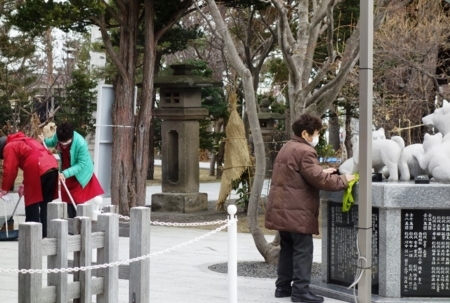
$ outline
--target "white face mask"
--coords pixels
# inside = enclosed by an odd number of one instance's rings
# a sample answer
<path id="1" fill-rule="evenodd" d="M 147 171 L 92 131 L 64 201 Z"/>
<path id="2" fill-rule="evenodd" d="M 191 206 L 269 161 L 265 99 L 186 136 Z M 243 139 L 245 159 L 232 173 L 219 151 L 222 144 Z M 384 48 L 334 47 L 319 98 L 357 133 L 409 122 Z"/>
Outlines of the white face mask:
<path id="1" fill-rule="evenodd" d="M 313 147 L 315 147 L 319 142 L 319 136 L 313 136 L 312 139 L 313 139 L 311 143 L 310 141 L 309 144 Z"/>
<path id="2" fill-rule="evenodd" d="M 58 142 L 62 145 L 65 146 L 71 143 L 72 141 L 72 139 L 67 140 L 69 141 L 63 142 Z"/>

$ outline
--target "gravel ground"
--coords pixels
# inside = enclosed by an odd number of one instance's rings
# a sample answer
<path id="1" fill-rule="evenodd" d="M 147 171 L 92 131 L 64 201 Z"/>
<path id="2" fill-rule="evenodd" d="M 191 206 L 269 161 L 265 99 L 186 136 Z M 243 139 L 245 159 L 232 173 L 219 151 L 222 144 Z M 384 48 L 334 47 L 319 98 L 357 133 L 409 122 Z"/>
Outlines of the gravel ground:
<path id="1" fill-rule="evenodd" d="M 276 270 L 276 265 L 270 265 L 264 262 L 238 262 L 237 271 L 238 276 L 250 277 L 257 278 L 271 278 L 275 279 L 277 277 Z M 218 264 L 210 265 L 207 269 L 220 273 L 227 273 L 227 263 L 220 263 Z M 314 279 L 319 279 L 321 274 L 321 263 L 313 263 L 311 278 Z"/>

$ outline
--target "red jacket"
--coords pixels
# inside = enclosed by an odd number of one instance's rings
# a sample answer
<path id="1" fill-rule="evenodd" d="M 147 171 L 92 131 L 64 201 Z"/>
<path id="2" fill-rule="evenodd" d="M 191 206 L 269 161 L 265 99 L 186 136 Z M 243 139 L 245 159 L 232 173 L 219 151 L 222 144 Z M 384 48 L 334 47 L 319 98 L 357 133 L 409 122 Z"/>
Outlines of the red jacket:
<path id="1" fill-rule="evenodd" d="M 3 152 L 3 165 L 2 190 L 8 191 L 13 187 L 19 168 L 23 171 L 24 196 L 25 200 L 25 207 L 35 203 L 43 201 L 40 178 L 40 176 L 52 169 L 57 169 L 58 165 L 54 156 L 40 143 L 36 140 L 25 136 L 22 131 L 8 136 Z"/>

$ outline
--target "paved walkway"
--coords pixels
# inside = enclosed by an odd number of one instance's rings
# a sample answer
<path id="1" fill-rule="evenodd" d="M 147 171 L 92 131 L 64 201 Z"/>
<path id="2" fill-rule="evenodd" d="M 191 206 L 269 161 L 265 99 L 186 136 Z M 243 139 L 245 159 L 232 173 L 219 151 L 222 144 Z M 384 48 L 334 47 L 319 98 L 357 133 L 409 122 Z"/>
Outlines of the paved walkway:
<path id="1" fill-rule="evenodd" d="M 179 250 L 154 257 L 151 261 L 151 279 L 149 283 L 152 303 L 176 303 L 180 302 L 195 303 L 205 303 L 228 302 L 227 283 L 227 275 L 209 271 L 208 266 L 212 264 L 227 262 L 227 232 L 219 232 L 202 240 L 184 247 Z M 243 303 L 259 302 L 263 303 L 276 302 L 290 302 L 290 298 L 274 299 L 274 279 L 267 279 L 238 277 L 238 302 Z M 151 230 L 151 252 L 157 252 L 191 240 L 208 233 L 208 231 L 197 229 L 153 226 Z M 0 273 L 0 302 L 17 302 L 18 294 L 18 274 L 10 274 Z M 239 233 L 238 238 L 238 261 L 264 261 L 254 245 L 253 237 L 249 234 Z M 18 268 L 18 241 L 13 241 L 0 242 L 0 268 Z M 210 201 L 217 199 L 220 183 L 203 183 L 199 191 L 208 193 Z M 119 303 L 128 303 L 128 281 L 120 280 Z M 128 258 L 128 238 L 120 238 L 120 260 Z M 321 239 L 314 239 L 314 262 L 321 262 Z M 15 219 L 16 223 L 24 221 L 24 212 L 23 203 L 20 203 Z M 159 186 L 147 187 L 147 199 L 151 198 L 151 194 L 162 190 Z M 7 204 L 7 214 L 11 214 L 14 204 Z M 326 298 L 325 303 L 337 303 L 342 301 Z M 2 202 L 0 200 L 0 214 L 4 213 Z M 273 236 L 267 236 L 269 242 Z M 17 194 L 13 198 L 18 199 Z"/>
<path id="2" fill-rule="evenodd" d="M 227 232 L 219 232 L 202 240 L 184 247 L 179 250 L 154 257 L 151 261 L 151 278 L 149 282 L 151 303 L 175 303 L 179 302 L 202 303 L 228 302 L 227 283 L 227 275 L 209 271 L 207 266 L 218 263 L 227 262 Z M 274 279 L 267 279 L 238 277 L 238 302 L 242 303 L 249 302 L 290 302 L 289 298 L 278 299 L 274 298 Z M 202 236 L 208 232 L 200 229 L 165 227 L 156 226 L 151 228 L 151 252 L 157 252 Z M 238 261 L 264 261 L 256 249 L 251 234 L 238 234 Z M 17 302 L 18 281 L 17 274 L 8 274 L 0 273 L 0 294 L 1 302 Z M 11 242 L 0 242 L 0 268 L 17 268 L 18 241 Z M 128 303 L 128 280 L 119 280 L 119 303 Z M 128 258 L 128 238 L 120 238 L 119 256 L 121 260 Z M 315 250 L 314 261 L 320 263 L 321 245 L 320 239 L 314 239 Z M 335 303 L 343 301 L 326 298 L 325 303 Z M 269 236 L 266 238 L 270 241 L 273 237 Z M 23 217 L 17 219 L 22 221 Z"/>

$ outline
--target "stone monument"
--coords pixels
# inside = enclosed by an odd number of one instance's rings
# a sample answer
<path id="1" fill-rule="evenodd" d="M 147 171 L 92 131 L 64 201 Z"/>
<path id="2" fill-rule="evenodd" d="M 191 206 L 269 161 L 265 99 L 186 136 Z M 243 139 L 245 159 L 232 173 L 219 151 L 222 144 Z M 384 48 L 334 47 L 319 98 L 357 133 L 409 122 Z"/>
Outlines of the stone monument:
<path id="1" fill-rule="evenodd" d="M 425 134 L 424 144 L 415 144 L 409 149 L 403 146 L 400 160 L 400 173 L 404 182 L 384 182 L 372 184 L 372 291 L 373 295 L 371 302 L 450 302 L 450 183 L 450 147 L 448 139 L 450 128 L 450 104 L 444 100 L 443 106 L 422 119 L 425 124 L 434 126 L 441 132 L 434 135 Z M 349 212 L 342 212 L 343 192 L 321 192 L 322 212 L 322 279 L 313 283 L 317 293 L 345 300 L 352 301 L 354 294 L 345 287 L 352 284 L 358 271 L 363 265 L 358 264 L 357 236 L 358 232 L 358 186 L 354 191 L 355 204 Z M 377 142 L 382 142 L 382 149 L 391 150 L 384 140 L 373 140 L 374 150 Z M 421 172 L 417 166 L 428 175 L 415 175 Z M 415 181 L 409 181 L 411 175 L 415 176 Z"/>
<path id="2" fill-rule="evenodd" d="M 211 79 L 192 74 L 193 65 L 183 64 L 175 64 L 170 66 L 174 70 L 173 75 L 155 78 L 154 87 L 160 89 L 160 107 L 154 110 L 154 116 L 162 120 L 161 128 L 162 140 L 162 193 L 152 194 L 152 209 L 156 210 L 180 212 L 184 213 L 204 210 L 208 210 L 208 194 L 199 192 L 199 121 L 208 115 L 208 110 L 201 107 L 201 87 L 222 86 L 222 82 L 215 82 Z"/>
<path id="3" fill-rule="evenodd" d="M 414 184 L 414 180 L 406 182 L 390 182 L 372 183 L 372 302 L 418 302 L 425 303 L 450 301 L 450 185 L 433 182 L 429 184 Z M 322 212 L 322 280 L 313 282 L 312 287 L 316 293 L 353 303 L 353 291 L 346 288 L 354 281 L 357 270 L 357 258 L 356 239 L 358 223 L 358 187 L 356 186 L 353 193 L 355 204 L 348 213 L 341 212 L 343 192 L 321 192 Z"/>

